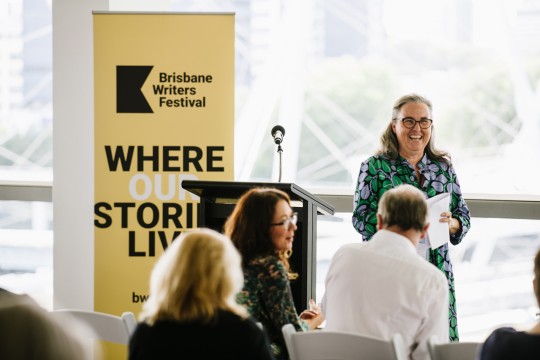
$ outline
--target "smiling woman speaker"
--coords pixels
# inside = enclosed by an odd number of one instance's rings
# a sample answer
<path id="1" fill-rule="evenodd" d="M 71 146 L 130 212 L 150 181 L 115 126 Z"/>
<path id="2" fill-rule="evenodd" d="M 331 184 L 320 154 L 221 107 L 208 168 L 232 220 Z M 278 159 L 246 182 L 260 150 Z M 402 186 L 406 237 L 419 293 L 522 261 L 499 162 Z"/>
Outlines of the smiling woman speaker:
<path id="1" fill-rule="evenodd" d="M 454 246 L 460 243 L 470 228 L 470 212 L 462 196 L 460 185 L 449 154 L 434 147 L 434 125 L 431 101 L 417 94 L 409 94 L 401 97 L 395 102 L 392 113 L 392 118 L 381 137 L 381 147 L 376 154 L 368 158 L 361 164 L 355 191 L 352 220 L 354 228 L 361 234 L 364 241 L 369 241 L 376 231 L 378 202 L 381 197 L 387 190 L 403 183 L 412 185 L 421 190 L 428 199 L 442 193 L 450 193 L 450 205 L 448 210 L 441 213 L 439 222 L 447 222 L 450 241 Z M 453 272 L 448 250 L 448 243 L 432 250 L 428 238 L 424 238 L 417 247 L 417 252 L 442 271 L 446 275 L 450 292 L 449 307 L 449 327 L 450 341 L 459 341 Z"/>

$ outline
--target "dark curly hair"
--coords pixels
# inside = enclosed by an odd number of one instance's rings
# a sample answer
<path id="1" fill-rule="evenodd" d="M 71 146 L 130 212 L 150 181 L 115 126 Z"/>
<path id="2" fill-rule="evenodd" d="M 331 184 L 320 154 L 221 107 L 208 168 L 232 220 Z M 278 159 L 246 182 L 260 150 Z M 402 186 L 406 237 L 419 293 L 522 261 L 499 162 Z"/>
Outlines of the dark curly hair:
<path id="1" fill-rule="evenodd" d="M 294 279 L 298 275 L 291 271 L 288 259 L 291 255 L 291 251 L 277 251 L 273 244 L 270 231 L 276 206 L 280 200 L 284 200 L 290 205 L 290 198 L 288 194 L 278 189 L 272 188 L 254 188 L 249 190 L 241 196 L 231 214 L 224 224 L 224 233 L 230 237 L 242 256 L 242 261 L 244 265 L 254 258 L 263 256 L 274 255 L 278 257 L 283 263 L 289 274 L 289 278 Z"/>

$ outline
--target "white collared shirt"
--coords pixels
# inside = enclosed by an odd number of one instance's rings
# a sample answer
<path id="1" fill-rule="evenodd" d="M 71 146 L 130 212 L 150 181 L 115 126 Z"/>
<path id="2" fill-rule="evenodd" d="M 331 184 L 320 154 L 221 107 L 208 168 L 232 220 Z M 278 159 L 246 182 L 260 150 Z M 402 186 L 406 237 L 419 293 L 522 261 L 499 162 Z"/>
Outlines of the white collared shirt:
<path id="1" fill-rule="evenodd" d="M 384 229 L 378 231 L 369 242 L 345 244 L 333 256 L 326 278 L 322 309 L 326 319 L 325 329 L 360 333 L 382 338 L 389 339 L 396 333 L 402 334 L 406 348 L 410 351 L 412 359 L 429 359 L 426 341 L 430 337 L 435 334 L 440 341 L 448 341 L 449 335 L 448 313 L 449 293 L 447 280 L 441 271 L 418 255 L 414 246 L 408 238 Z"/>

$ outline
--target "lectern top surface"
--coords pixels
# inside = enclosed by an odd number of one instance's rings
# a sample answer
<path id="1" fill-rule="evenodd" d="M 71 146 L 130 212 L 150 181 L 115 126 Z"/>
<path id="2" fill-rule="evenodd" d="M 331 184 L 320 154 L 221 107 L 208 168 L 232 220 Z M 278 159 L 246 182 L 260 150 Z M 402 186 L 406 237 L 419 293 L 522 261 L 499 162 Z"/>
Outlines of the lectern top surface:
<path id="1" fill-rule="evenodd" d="M 285 192 L 294 200 L 306 201 L 315 205 L 323 212 L 331 215 L 334 214 L 334 207 L 293 183 L 250 182 L 224 181 L 187 180 L 182 180 L 182 187 L 186 190 L 202 198 L 210 199 L 215 202 L 220 202 L 224 199 L 236 199 L 242 196 L 248 190 L 255 187 L 270 187 L 277 188 Z"/>

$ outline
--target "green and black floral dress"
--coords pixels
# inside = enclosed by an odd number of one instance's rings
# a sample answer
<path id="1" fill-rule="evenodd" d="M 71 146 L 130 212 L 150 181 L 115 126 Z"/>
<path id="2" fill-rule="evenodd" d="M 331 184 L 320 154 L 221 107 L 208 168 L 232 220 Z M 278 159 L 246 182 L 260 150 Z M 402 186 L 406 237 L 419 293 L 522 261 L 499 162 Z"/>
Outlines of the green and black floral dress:
<path id="1" fill-rule="evenodd" d="M 355 228 L 362 236 L 364 241 L 370 240 L 377 229 L 377 211 L 379 199 L 385 191 L 404 183 L 413 185 L 419 189 L 429 198 L 442 193 L 451 193 L 450 209 L 452 216 L 461 222 L 461 230 L 454 235 L 450 235 L 450 242 L 454 245 L 459 244 L 470 228 L 470 212 L 463 198 L 457 176 L 452 165 L 442 162 L 431 161 L 426 154 L 417 165 L 424 183 L 420 184 L 415 174 L 414 167 L 405 159 L 401 157 L 395 161 L 382 155 L 373 156 L 362 162 L 355 191 L 352 221 Z M 428 251 L 428 260 L 442 271 L 447 277 L 450 291 L 449 308 L 449 327 L 450 341 L 459 341 L 457 322 L 454 281 L 452 266 L 448 251 L 448 243 L 436 249 Z"/>
<path id="2" fill-rule="evenodd" d="M 271 343 L 272 350 L 276 359 L 288 359 L 288 355 L 281 330 L 284 325 L 290 323 L 294 325 L 297 331 L 308 331 L 307 323 L 300 319 L 296 311 L 289 282 L 288 274 L 282 262 L 275 256 L 266 256 L 252 259 L 248 263 L 244 268 L 244 288 L 237 296 L 237 302 L 245 306 L 253 317 L 262 324 L 269 336 Z"/>

